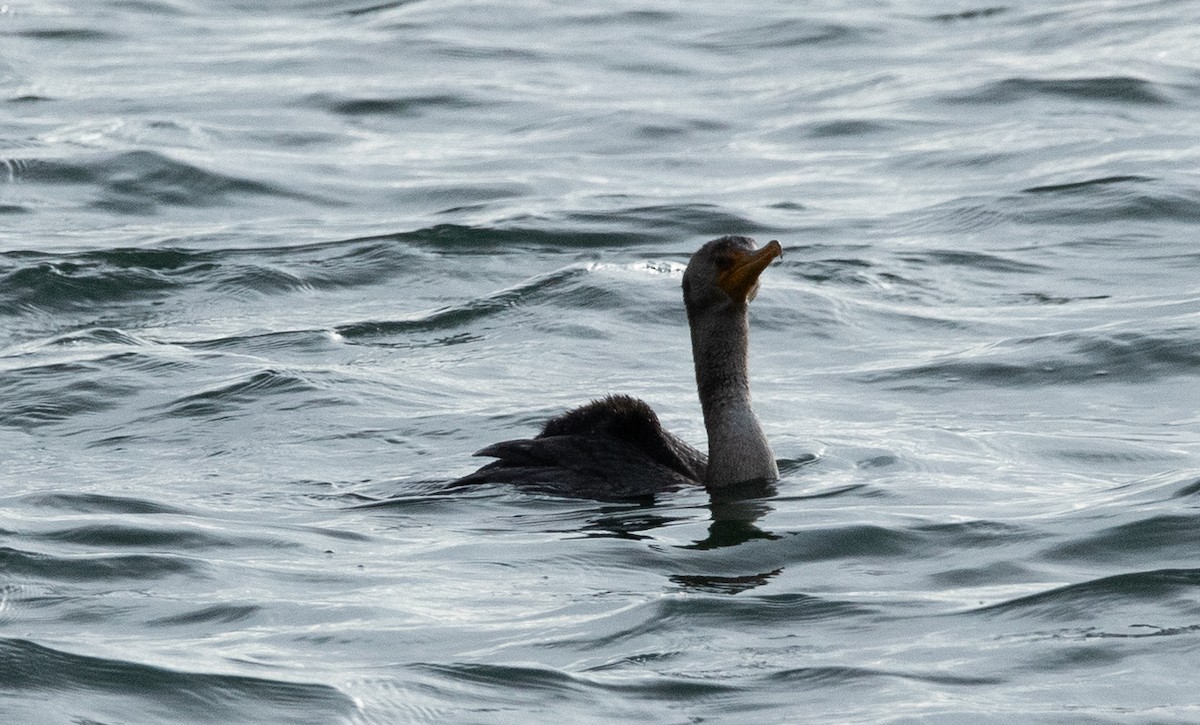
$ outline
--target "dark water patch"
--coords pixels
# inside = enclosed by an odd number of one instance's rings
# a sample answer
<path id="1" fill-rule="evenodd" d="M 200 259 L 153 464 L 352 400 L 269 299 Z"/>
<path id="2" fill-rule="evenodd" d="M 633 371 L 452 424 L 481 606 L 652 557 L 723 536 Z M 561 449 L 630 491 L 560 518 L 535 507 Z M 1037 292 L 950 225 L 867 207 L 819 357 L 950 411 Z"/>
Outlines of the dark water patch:
<path id="1" fill-rule="evenodd" d="M 188 13 L 185 5 L 179 4 L 174 0 L 161 1 L 151 0 L 115 0 L 108 5 L 117 8 L 126 8 L 141 13 L 156 15 L 182 16 Z"/>
<path id="2" fill-rule="evenodd" d="M 720 631 L 726 628 L 749 632 L 754 629 L 769 630 L 773 627 L 794 625 L 797 621 L 813 627 L 850 625 L 883 616 L 878 610 L 852 602 L 835 600 L 798 593 L 759 595 L 746 594 L 753 586 L 726 589 L 707 585 L 691 586 L 697 574 L 674 574 L 669 577 L 681 593 L 647 602 L 639 607 L 635 623 L 615 630 L 593 632 L 566 640 L 556 640 L 546 645 L 578 647 L 590 650 L 608 647 L 627 642 L 637 642 L 647 636 L 660 636 L 677 631 L 693 633 L 709 629 Z M 775 573 L 766 571 L 762 576 L 770 579 Z"/>
<path id="3" fill-rule="evenodd" d="M 31 368 L 11 370 L 0 373 L 0 426 L 29 430 L 66 421 L 77 416 L 98 413 L 115 407 L 121 399 L 138 390 L 137 386 L 106 377 L 99 366 L 91 363 L 61 363 Z"/>
<path id="4" fill-rule="evenodd" d="M 973 611 L 1066 621 L 1087 620 L 1115 609 L 1139 603 L 1147 603 L 1162 606 L 1168 605 L 1176 598 L 1193 602 L 1200 587 L 1200 569 L 1162 569 L 1116 575 L 1065 586 L 987 606 Z"/>
<path id="5" fill-rule="evenodd" d="M 175 556 L 156 554 L 58 556 L 6 547 L 0 547 L 0 569 L 11 575 L 54 581 L 100 582 L 113 582 L 125 580 L 153 580 L 177 575 L 195 577 L 202 576 L 207 568 L 198 562 Z"/>
<path id="6" fill-rule="evenodd" d="M 595 682 L 590 684 L 612 692 L 635 697 L 645 700 L 690 703 L 706 698 L 723 698 L 742 691 L 738 685 L 725 682 L 659 675 L 630 682 Z"/>
<path id="7" fill-rule="evenodd" d="M 818 123 L 805 126 L 806 132 L 809 137 L 816 139 L 822 139 L 852 137 L 854 138 L 863 137 L 885 132 L 892 129 L 888 124 L 876 121 L 859 119 L 843 119 L 839 120 Z"/>
<path id="8" fill-rule="evenodd" d="M 499 252 L 515 253 L 524 250 L 599 249 L 646 244 L 653 236 L 631 231 L 608 232 L 588 231 L 576 228 L 560 230 L 517 226 L 467 226 L 455 224 L 440 224 L 413 231 L 367 237 L 350 240 L 354 242 L 387 241 L 407 243 L 423 249 L 453 251 L 457 253 L 492 254 Z"/>
<path id="9" fill-rule="evenodd" d="M 876 264 L 868 259 L 844 257 L 832 257 L 821 259 L 804 259 L 795 273 L 810 281 L 819 283 L 832 282 L 849 286 L 869 285 L 870 277 L 876 269 Z M 791 260 L 785 259 L 782 264 L 792 266 Z"/>
<path id="10" fill-rule="evenodd" d="M 1027 292 L 1018 294 L 1012 299 L 1019 303 L 1027 303 L 1037 305 L 1066 305 L 1081 302 L 1092 302 L 1111 299 L 1111 295 L 1097 295 L 1065 296 L 1049 294 L 1044 292 Z"/>
<path id="11" fill-rule="evenodd" d="M 28 104 L 53 101 L 55 99 L 51 97 L 35 94 L 23 94 L 23 95 L 11 97 L 6 100 L 10 103 Z"/>
<path id="12" fill-rule="evenodd" d="M 797 48 L 815 45 L 851 44 L 865 41 L 874 32 L 867 28 L 838 23 L 820 22 L 802 18 L 790 18 L 770 23 L 748 26 L 739 23 L 722 30 L 709 33 L 691 45 L 698 48 L 725 52 Z"/>
<path id="13" fill-rule="evenodd" d="M 784 683 L 790 686 L 798 686 L 822 689 L 843 686 L 860 686 L 865 682 L 888 677 L 885 673 L 867 668 L 843 666 L 809 666 L 784 670 L 768 674 L 763 678 L 772 683 Z"/>
<path id="14" fill-rule="evenodd" d="M 151 151 L 131 151 L 77 160 L 43 159 L 29 165 L 24 175 L 26 181 L 53 184 L 85 185 L 97 189 L 91 205 L 98 209 L 119 214 L 146 215 L 158 213 L 162 207 L 211 207 L 223 205 L 238 197 L 270 197 L 325 203 L 273 184 L 214 172 L 171 158 L 165 154 Z"/>
<path id="15" fill-rule="evenodd" d="M 361 7 L 354 8 L 338 11 L 341 13 L 353 17 L 365 16 L 384 13 L 387 11 L 399 8 L 413 3 L 420 2 L 420 0 L 390 0 L 392 1 L 366 5 Z"/>
<path id="16" fill-rule="evenodd" d="M 602 672 L 614 670 L 621 670 L 630 665 L 641 666 L 648 664 L 667 663 L 678 659 L 685 653 L 678 651 L 663 651 L 659 652 L 645 652 L 619 657 L 604 663 L 586 668 L 584 672 Z"/>
<path id="17" fill-rule="evenodd" d="M 787 475 L 794 474 L 809 466 L 814 465 L 820 462 L 819 457 L 815 454 L 808 453 L 804 454 L 800 454 L 790 458 L 781 458 L 777 459 L 777 465 L 780 472 Z"/>
<path id="18" fill-rule="evenodd" d="M 807 501 L 839 497 L 858 492 L 861 495 L 872 496 L 869 485 L 865 483 L 857 483 L 838 486 L 809 493 L 799 493 L 782 495 L 773 497 L 781 501 Z"/>
<path id="19" fill-rule="evenodd" d="M 585 14 L 572 17 L 570 23 L 594 27 L 609 25 L 624 28 L 628 26 L 649 25 L 659 25 L 676 21 L 680 19 L 680 13 L 661 9 L 609 10 L 587 8 L 583 10 Z"/>
<path id="20" fill-rule="evenodd" d="M 31 252 L 0 253 L 0 313 L 17 314 L 28 308 L 44 310 L 76 310 L 93 308 L 96 304 L 131 301 L 153 302 L 179 290 L 203 287 L 220 292 L 247 290 L 266 295 L 315 289 L 336 289 L 376 283 L 411 270 L 417 255 L 400 244 L 354 244 L 355 249 L 340 255 L 331 253 L 346 242 L 274 249 L 205 251 L 176 248 L 120 248 L 55 255 Z"/>
<path id="21" fill-rule="evenodd" d="M 1082 669 L 1111 666 L 1120 663 L 1127 657 L 1127 653 L 1111 647 L 1097 646 L 1094 642 L 1084 645 L 1073 645 L 1057 648 L 1053 651 L 1037 658 L 1030 666 L 1035 670 L 1048 673 L 1067 671 L 1078 671 Z M 1067 635 L 1066 639 L 1076 639 L 1078 635 Z"/>
<path id="22" fill-rule="evenodd" d="M 1160 515 L 1106 529 L 1097 532 L 1054 547 L 1042 555 L 1053 560 L 1079 560 L 1097 562 L 1140 561 L 1159 561 L 1190 558 L 1200 551 L 1200 516 L 1178 515 Z"/>
<path id="23" fill-rule="evenodd" d="M 158 514 L 187 514 L 185 510 L 144 499 L 100 494 L 82 493 L 48 493 L 25 496 L 23 500 L 33 506 L 44 507 L 76 513 L 103 514 L 128 514 L 135 515 Z"/>
<path id="24" fill-rule="evenodd" d="M 1036 186 L 1024 189 L 1021 196 L 1013 199 L 1009 209 L 1015 218 L 1032 223 L 1053 224 L 1101 223 L 1125 220 L 1200 222 L 1200 189 L 1193 187 L 1180 187 L 1151 177 L 1131 175 L 1101 177 L 1074 182 Z"/>
<path id="25" fill-rule="evenodd" d="M 337 722 L 356 712 L 355 702 L 335 688 L 323 684 L 298 683 L 252 677 L 175 670 L 123 660 L 94 657 L 66 652 L 21 639 L 0 638 L 0 689 L 10 692 L 39 693 L 42 698 L 50 698 L 60 713 L 68 713 L 73 722 L 121 722 L 135 712 L 137 721 L 222 723 L 255 721 L 285 723 Z"/>
<path id="26" fill-rule="evenodd" d="M 106 264 L 119 268 L 132 268 L 159 271 L 176 271 L 193 269 L 197 264 L 207 261 L 209 255 L 191 250 L 163 247 L 161 248 L 115 248 L 86 252 L 70 257 L 82 263 Z"/>
<path id="27" fill-rule="evenodd" d="M 669 577 L 670 581 L 686 591 L 704 592 L 718 594 L 737 594 L 766 584 L 773 578 L 782 573 L 783 569 L 776 569 L 768 572 L 744 575 L 732 576 L 700 575 L 673 575 Z"/>
<path id="28" fill-rule="evenodd" d="M 1129 332 L 1102 336 L 1084 333 L 1056 334 L 1004 341 L 984 355 L 974 350 L 960 358 L 950 358 L 906 368 L 872 373 L 862 377 L 863 381 L 874 383 L 900 383 L 923 380 L 946 386 L 981 385 L 992 387 L 1032 387 L 1067 384 L 1092 384 L 1100 382 L 1129 382 L 1143 384 L 1149 380 L 1200 374 L 1200 349 L 1191 330 L 1180 330 L 1178 334 Z"/>
<path id="29" fill-rule="evenodd" d="M 320 389 L 301 377 L 274 370 L 264 370 L 252 374 L 241 380 L 177 399 L 168 406 L 172 415 L 207 418 L 216 417 L 246 408 L 256 409 L 267 399 L 278 396 L 286 397 L 293 395 L 310 393 Z"/>
<path id="30" fill-rule="evenodd" d="M 989 199 L 974 197 L 964 197 L 917 210 L 905 212 L 897 216 L 892 225 L 893 233 L 897 232 L 910 235 L 924 235 L 932 232 L 951 234 L 975 234 L 1010 222 L 1012 217 L 1004 200 Z"/>
<path id="31" fill-rule="evenodd" d="M 599 226 L 638 230 L 639 240 L 644 243 L 652 241 L 676 241 L 684 234 L 715 237 L 730 234 L 756 234 L 771 230 L 750 219 L 716 205 L 695 203 L 691 204 L 657 205 L 610 209 L 602 212 L 578 211 L 566 214 L 566 219 L 573 224 L 589 227 Z"/>
<path id="32" fill-rule="evenodd" d="M 1155 334 L 1137 332 L 1121 333 L 1108 336 L 1083 336 L 1075 346 L 1075 352 L 1099 365 L 1106 378 L 1135 381 L 1179 375 L 1193 375 L 1200 371 L 1200 347 L 1197 343 L 1195 330 L 1183 329 L 1176 331 L 1165 331 Z"/>
<path id="33" fill-rule="evenodd" d="M 117 375 L 118 372 L 143 373 L 179 372 L 190 369 L 189 363 L 139 351 L 120 352 L 90 360 L 52 363 L 0 371 L 0 410 L 11 416 L 9 423 L 24 419 L 31 423 L 63 421 L 77 415 L 107 410 L 125 398 L 140 391 L 143 385 L 131 376 Z M 131 344 L 123 341 L 124 334 L 116 330 L 87 331 L 77 336 L 70 334 L 48 340 L 46 346 L 92 344 L 106 345 Z M 0 424 L 6 419 L 0 416 Z"/>
<path id="34" fill-rule="evenodd" d="M 898 679 L 909 680 L 941 685 L 973 687 L 1001 684 L 1003 680 L 998 678 L 965 676 L 939 672 L 927 673 L 892 671 L 861 667 L 839 666 L 811 666 L 784 670 L 767 675 L 763 679 L 770 683 L 809 687 L 816 689 L 844 686 L 861 687 L 870 680 Z"/>
<path id="35" fill-rule="evenodd" d="M 231 264 L 227 263 L 220 266 L 219 273 L 213 276 L 212 283 L 215 290 L 248 290 L 265 295 L 308 290 L 312 288 L 308 281 L 288 270 L 269 264 Z"/>
<path id="36" fill-rule="evenodd" d="M 74 42 L 101 42 L 117 40 L 122 36 L 116 34 L 91 28 L 45 28 L 43 29 L 30 29 L 17 32 L 17 36 L 38 40 Z"/>
<path id="37" fill-rule="evenodd" d="M 245 353 L 276 353 L 284 349 L 296 351 L 319 352 L 326 352 L 337 346 L 331 330 L 291 330 L 286 331 L 239 335 L 203 340 L 177 341 L 173 343 L 189 349 L 233 351 Z"/>
<path id="38" fill-rule="evenodd" d="M 414 669 L 423 670 L 437 675 L 439 680 L 447 680 L 474 686 L 480 686 L 495 692 L 497 700 L 504 700 L 514 697 L 537 699 L 543 701 L 547 699 L 565 699 L 584 687 L 583 683 L 565 672 L 551 668 L 486 664 L 456 663 L 452 664 L 424 664 L 412 665 Z"/>
<path id="39" fill-rule="evenodd" d="M 991 6 L 987 7 L 967 10 L 957 12 L 941 13 L 927 16 L 928 20 L 940 23 L 950 23 L 980 20 L 995 17 L 1006 13 L 1011 9 L 1006 6 Z"/>
<path id="40" fill-rule="evenodd" d="M 461 110 L 478 106 L 476 102 L 458 95 L 442 94 L 423 95 L 377 98 L 340 98 L 335 96 L 321 95 L 313 96 L 306 100 L 308 104 L 342 115 L 353 116 L 378 116 L 413 117 L 437 110 Z"/>
<path id="41" fill-rule="evenodd" d="M 169 627 L 220 624 L 234 624 L 250 620 L 261 611 L 262 607 L 255 605 L 242 605 L 220 604 L 201 608 L 181 614 L 156 618 L 148 621 L 147 625 L 153 627 Z"/>
<path id="42" fill-rule="evenodd" d="M 628 694 L 654 700 L 687 701 L 708 696 L 726 695 L 740 689 L 735 685 L 712 681 L 656 676 L 633 681 L 612 682 L 583 677 L 552 668 L 508 665 L 455 663 L 457 664 L 419 665 L 414 667 L 437 674 L 440 678 L 484 688 L 500 701 L 509 701 L 514 698 L 541 702 L 563 699 L 573 699 L 589 691 L 597 691 Z"/>
<path id="43" fill-rule="evenodd" d="M 916 555 L 928 546 L 928 538 L 917 532 L 904 531 L 871 525 L 852 525 L 791 532 L 782 538 L 787 540 L 788 560 L 793 563 L 852 558 L 868 558 L 910 556 Z"/>
<path id="44" fill-rule="evenodd" d="M 883 454 L 862 459 L 855 462 L 855 467 L 862 470 L 866 470 L 888 468 L 895 466 L 900 463 L 900 459 L 895 456 L 888 454 Z"/>
<path id="45" fill-rule="evenodd" d="M 1034 575 L 1028 568 L 1014 563 L 1001 561 L 978 566 L 951 569 L 930 575 L 930 579 L 940 586 L 957 588 L 964 587 L 993 586 L 999 583 L 1022 584 L 1029 581 Z"/>
<path id="46" fill-rule="evenodd" d="M 1172 498 L 1186 498 L 1200 495 L 1200 479 L 1197 479 L 1184 485 L 1172 495 Z"/>
<path id="47" fill-rule="evenodd" d="M 1178 627 L 1164 627 L 1148 624 L 1134 624 L 1129 627 L 1130 631 L 1115 632 L 1093 628 L 1085 628 L 1081 630 L 1079 636 L 1084 639 L 1140 639 L 1156 637 L 1168 637 L 1200 633 L 1200 625 L 1194 625 Z"/>
<path id="48" fill-rule="evenodd" d="M 1066 183 L 1037 186 L 1022 189 L 1023 193 L 1033 194 L 1050 193 L 1056 194 L 1073 193 L 1082 193 L 1090 190 L 1094 187 L 1102 187 L 1115 184 L 1149 182 L 1154 180 L 1150 177 L 1131 175 L 1119 175 Z"/>
<path id="49" fill-rule="evenodd" d="M 533 278 L 523 283 L 462 304 L 442 308 L 417 315 L 405 320 L 360 322 L 337 327 L 336 332 L 343 337 L 353 341 L 371 338 L 402 336 L 409 334 L 451 330 L 481 320 L 523 304 L 527 304 L 586 273 L 582 268 L 571 267 Z"/>
<path id="50" fill-rule="evenodd" d="M 650 141 L 668 141 L 674 139 L 682 139 L 691 137 L 697 129 L 695 125 L 684 123 L 675 124 L 650 123 L 638 125 L 634 131 L 634 135 Z"/>
<path id="51" fill-rule="evenodd" d="M 14 215 L 30 213 L 32 210 L 23 206 L 7 204 L 0 204 L 0 214 L 9 215 Z"/>
<path id="52" fill-rule="evenodd" d="M 919 387 L 928 391 L 940 387 L 961 387 L 973 384 L 991 387 L 1028 387 L 1060 384 L 1064 382 L 1082 383 L 1098 376 L 1099 370 L 1093 367 L 1083 378 L 1076 374 L 1069 379 L 1063 376 L 1061 366 L 1032 366 L 1014 363 L 996 362 L 962 362 L 946 360 L 942 362 L 896 370 L 868 374 L 860 377 L 863 382 L 875 384 L 883 383 L 892 384 L 899 389 L 908 388 L 909 384 L 924 381 Z"/>
<path id="53" fill-rule="evenodd" d="M 167 247 L 157 248 L 118 248 L 59 254 L 23 251 L 0 254 L 0 314 L 18 314 L 29 309 L 52 311 L 79 311 L 126 302 L 155 302 L 179 290 L 195 287 L 199 283 L 218 285 L 229 284 L 227 278 L 236 278 L 238 269 L 221 261 L 232 253 L 216 253 Z"/>
<path id="54" fill-rule="evenodd" d="M 543 47 L 504 38 L 502 42 L 492 43 L 474 42 L 467 44 L 450 40 L 434 40 L 427 45 L 432 56 L 448 59 L 452 62 L 465 61 L 486 62 L 491 61 L 500 64 L 533 64 L 547 61 L 543 54 Z"/>
<path id="55" fill-rule="evenodd" d="M 116 328 L 96 327 L 63 334 L 49 340 L 46 345 L 53 346 L 139 346 L 148 344 L 147 342 Z"/>
<path id="56" fill-rule="evenodd" d="M 988 84 L 972 92 L 948 98 L 950 102 L 988 104 L 1008 104 L 1041 97 L 1050 97 L 1110 103 L 1145 105 L 1163 105 L 1169 103 L 1152 82 L 1129 76 L 1106 76 L 1102 77 L 1052 79 L 1043 79 L 1019 77 L 1006 79 Z"/>
<path id="57" fill-rule="evenodd" d="M 589 538 L 618 538 L 628 540 L 650 540 L 652 536 L 643 535 L 643 532 L 651 532 L 686 519 L 682 516 L 663 515 L 650 505 L 635 505 L 629 507 L 615 506 L 608 507 L 589 519 L 579 530 Z"/>
<path id="58" fill-rule="evenodd" d="M 90 524 L 29 535 L 33 539 L 88 546 L 104 549 L 131 548 L 151 548 L 171 550 L 200 550 L 248 545 L 246 541 L 236 541 L 204 531 L 178 528 L 154 528 L 124 524 Z"/>
<path id="59" fill-rule="evenodd" d="M 1009 274 L 1031 275 L 1045 273 L 1046 267 L 1031 262 L 1021 261 L 997 254 L 959 250 L 933 250 L 919 254 L 904 255 L 900 258 L 904 261 L 924 268 L 959 267 Z"/>
<path id="60" fill-rule="evenodd" d="M 944 543 L 938 544 L 939 548 L 948 551 L 969 548 L 983 548 L 1008 545 L 1014 542 L 1039 537 L 1038 533 L 1017 525 L 987 520 L 969 521 L 929 525 L 916 527 L 912 530 L 933 539 L 942 539 Z"/>
<path id="61" fill-rule="evenodd" d="M 878 610 L 851 602 L 834 600 L 798 593 L 760 595 L 756 596 L 713 594 L 702 594 L 694 589 L 692 594 L 664 599 L 656 604 L 653 617 L 631 629 L 617 635 L 618 640 L 654 631 L 661 631 L 673 628 L 723 627 L 730 626 L 737 628 L 757 626 L 767 628 L 789 622 L 828 623 L 844 623 L 858 617 L 874 617 L 879 615 Z M 680 574 L 672 577 L 687 577 L 692 575 Z"/>
<path id="62" fill-rule="evenodd" d="M 299 249 L 273 252 L 271 256 L 286 256 L 291 264 L 291 272 L 307 285 L 317 289 L 338 289 L 376 284 L 392 279 L 418 273 L 431 263 L 436 264 L 438 260 L 429 260 L 410 245 L 390 241 L 365 243 L 355 240 Z"/>
<path id="63" fill-rule="evenodd" d="M 101 261 L 91 261 L 84 258 L 68 259 L 21 265 L 7 270 L 0 269 L 0 314 L 18 314 L 27 308 L 68 311 L 90 308 L 99 303 L 119 302 L 134 299 L 158 299 L 176 287 L 176 281 L 153 269 L 115 266 Z"/>

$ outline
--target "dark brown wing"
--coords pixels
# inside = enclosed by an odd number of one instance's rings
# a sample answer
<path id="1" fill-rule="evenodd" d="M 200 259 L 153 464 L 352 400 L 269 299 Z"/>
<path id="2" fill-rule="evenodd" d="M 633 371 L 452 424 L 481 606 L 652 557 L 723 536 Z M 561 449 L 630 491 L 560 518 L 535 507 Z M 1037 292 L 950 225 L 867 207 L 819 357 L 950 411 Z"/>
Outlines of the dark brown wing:
<path id="1" fill-rule="evenodd" d="M 707 461 L 704 455 L 663 429 L 651 408 L 641 400 L 627 396 L 609 396 L 568 412 L 549 421 L 537 438 L 501 442 L 479 451 L 476 455 L 494 457 L 498 460 L 459 480 L 455 484 L 492 483 L 510 483 L 533 489 L 565 495 L 610 500 L 637 498 L 703 481 Z"/>

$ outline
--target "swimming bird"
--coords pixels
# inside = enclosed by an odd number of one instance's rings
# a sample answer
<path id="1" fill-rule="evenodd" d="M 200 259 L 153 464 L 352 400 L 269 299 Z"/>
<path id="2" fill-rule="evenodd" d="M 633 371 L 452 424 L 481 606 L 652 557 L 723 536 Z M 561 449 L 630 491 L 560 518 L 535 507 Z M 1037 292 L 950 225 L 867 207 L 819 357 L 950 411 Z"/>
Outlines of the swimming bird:
<path id="1" fill-rule="evenodd" d="M 474 454 L 498 459 L 459 480 L 454 484 L 507 483 L 557 494 L 606 500 L 639 498 L 688 485 L 703 484 L 711 493 L 747 482 L 773 481 L 779 477 L 775 458 L 751 406 L 748 376 L 748 305 L 757 293 L 760 275 L 783 250 L 776 240 L 759 249 L 749 237 L 727 236 L 708 242 L 692 255 L 683 276 L 682 290 L 691 336 L 696 381 L 708 439 L 707 456 L 664 429 L 652 409 L 644 401 L 625 395 L 610 395 L 569 411 L 548 421 L 537 437 L 496 443 Z"/>

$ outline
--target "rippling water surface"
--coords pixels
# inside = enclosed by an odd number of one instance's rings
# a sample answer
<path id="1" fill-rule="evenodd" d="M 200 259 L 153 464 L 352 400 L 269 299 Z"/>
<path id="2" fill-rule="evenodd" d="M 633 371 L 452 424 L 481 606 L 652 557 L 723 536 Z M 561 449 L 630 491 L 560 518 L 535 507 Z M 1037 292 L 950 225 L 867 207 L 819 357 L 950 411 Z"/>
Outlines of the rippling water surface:
<path id="1" fill-rule="evenodd" d="M 119 0 L 41 0 L 0 5 L 0 673 L 0 720 L 13 723 L 778 722 L 1196 722 L 1200 639 L 1200 51 L 1200 2 L 1016 2 L 625 3 Z M 469 454 L 494 441 L 531 434 L 546 417 L 608 391 L 643 396 L 684 439 L 703 442 L 679 287 L 682 266 L 700 242 L 730 232 L 783 242 L 785 259 L 767 272 L 752 312 L 752 371 L 757 407 L 784 474 L 768 495 L 722 504 L 696 489 L 628 503 L 559 498 L 495 486 L 452 491 L 445 483 L 480 465 Z"/>

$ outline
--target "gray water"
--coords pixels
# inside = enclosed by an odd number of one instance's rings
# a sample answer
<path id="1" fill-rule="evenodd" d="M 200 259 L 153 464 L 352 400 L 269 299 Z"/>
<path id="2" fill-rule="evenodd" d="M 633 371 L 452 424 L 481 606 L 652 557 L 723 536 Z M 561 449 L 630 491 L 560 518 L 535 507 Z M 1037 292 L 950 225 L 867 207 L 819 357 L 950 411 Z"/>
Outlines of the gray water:
<path id="1" fill-rule="evenodd" d="M 0 7 L 0 722 L 11 723 L 693 723 L 1179 723 L 1200 721 L 1200 245 L 1200 2 L 606 3 L 321 0 L 16 0 Z M 697 489 L 626 503 L 555 497 L 501 486 L 447 487 L 483 462 L 470 454 L 495 441 L 533 434 L 547 417 L 610 391 L 641 395 L 683 439 L 704 443 L 679 288 L 682 266 L 700 243 L 726 233 L 781 240 L 786 256 L 766 273 L 751 315 L 754 401 L 784 473 L 773 492 L 719 504 Z"/>

